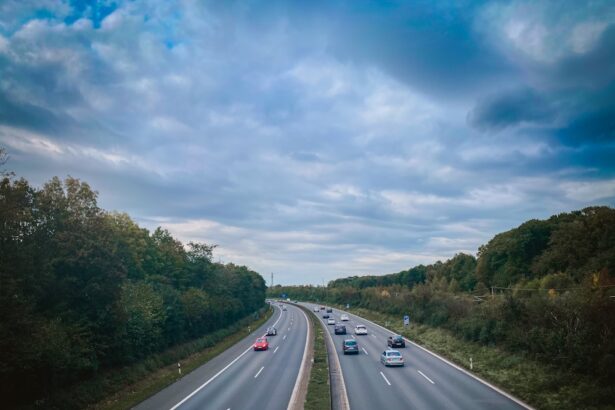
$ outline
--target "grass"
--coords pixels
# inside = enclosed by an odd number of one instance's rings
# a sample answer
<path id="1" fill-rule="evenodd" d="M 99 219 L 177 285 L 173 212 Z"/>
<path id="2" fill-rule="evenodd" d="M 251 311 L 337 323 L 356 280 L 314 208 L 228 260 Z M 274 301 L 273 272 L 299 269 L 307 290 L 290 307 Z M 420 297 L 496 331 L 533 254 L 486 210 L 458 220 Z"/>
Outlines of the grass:
<path id="1" fill-rule="evenodd" d="M 312 323 L 312 327 L 314 330 L 314 356 L 313 354 L 314 361 L 312 366 L 304 410 L 327 410 L 331 408 L 331 394 L 329 380 L 329 369 L 327 351 L 324 337 L 324 330 L 319 320 L 315 320 L 314 314 L 310 312 L 308 315 Z"/>
<path id="2" fill-rule="evenodd" d="M 456 337 L 452 332 L 442 329 L 414 323 L 406 329 L 403 325 L 401 317 L 389 315 L 358 308 L 349 310 L 353 313 L 357 314 L 400 334 L 470 371 L 470 356 L 473 360 L 473 373 L 488 381 L 538 409 L 614 409 L 615 387 L 599 385 L 590 376 L 569 373 L 545 363 L 538 362 L 517 354 L 506 351 L 493 346 L 485 346 Z"/>
<path id="3" fill-rule="evenodd" d="M 242 320 L 227 328 L 193 342 L 188 343 L 175 347 L 153 357 L 139 364 L 116 371 L 114 375 L 99 381 L 104 387 L 107 392 L 105 400 L 86 407 L 92 410 L 110 410 L 129 409 L 169 385 L 180 379 L 176 362 L 181 362 L 182 374 L 185 375 L 204 364 L 245 337 L 247 332 L 246 327 L 250 326 L 255 329 L 271 317 L 274 311 L 270 308 L 256 320 L 251 316 Z M 126 381 L 134 381 L 126 386 Z"/>

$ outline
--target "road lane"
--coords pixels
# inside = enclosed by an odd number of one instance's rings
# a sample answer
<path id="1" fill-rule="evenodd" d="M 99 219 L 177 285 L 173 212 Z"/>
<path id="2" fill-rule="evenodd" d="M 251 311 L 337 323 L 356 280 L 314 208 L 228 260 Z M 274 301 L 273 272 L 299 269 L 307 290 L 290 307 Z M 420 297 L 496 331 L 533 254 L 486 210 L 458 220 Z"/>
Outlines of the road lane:
<path id="1" fill-rule="evenodd" d="M 346 325 L 349 335 L 334 335 L 334 326 L 327 326 L 334 339 L 342 368 L 350 402 L 351 409 L 397 408 L 426 409 L 519 409 L 523 407 L 494 390 L 418 347 L 408 343 L 406 348 L 398 349 L 404 357 L 406 366 L 397 368 L 388 368 L 380 363 L 380 355 L 387 347 L 387 336 L 394 334 L 367 320 L 335 308 L 330 314 L 338 323 Z M 360 355 L 343 355 L 341 344 L 343 340 L 354 336 L 360 348 Z M 354 327 L 358 324 L 367 325 L 368 335 L 353 335 Z M 342 322 L 339 316 L 344 313 L 348 314 L 350 321 Z M 310 310 L 318 305 L 305 304 Z M 326 321 L 322 316 L 323 312 L 318 312 L 319 319 Z"/>
<path id="2" fill-rule="evenodd" d="M 179 410 L 200 409 L 226 409 L 230 408 L 235 410 L 260 408 L 275 409 L 286 409 L 295 385 L 303 357 L 308 323 L 298 307 L 286 305 L 287 311 L 282 311 L 276 306 L 276 313 L 266 324 L 234 346 L 215 358 L 218 363 L 210 365 L 211 361 L 195 371 L 191 383 L 183 382 L 183 379 L 158 393 L 135 408 L 140 410 L 161 409 L 170 409 L 174 407 Z M 278 335 L 268 337 L 270 350 L 257 352 L 250 348 L 256 337 L 262 335 L 268 326 L 277 322 Z M 205 382 L 207 384 L 196 392 Z"/>

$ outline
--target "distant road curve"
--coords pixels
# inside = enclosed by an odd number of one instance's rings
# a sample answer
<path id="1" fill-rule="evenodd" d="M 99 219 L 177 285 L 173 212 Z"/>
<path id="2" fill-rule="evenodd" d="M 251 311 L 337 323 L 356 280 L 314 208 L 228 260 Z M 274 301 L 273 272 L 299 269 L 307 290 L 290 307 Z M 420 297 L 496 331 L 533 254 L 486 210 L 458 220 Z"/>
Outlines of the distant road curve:
<path id="1" fill-rule="evenodd" d="M 285 304 L 287 310 L 283 311 L 276 303 L 276 312 L 268 321 L 245 338 L 191 373 L 134 407 L 138 410 L 174 410 L 219 409 L 223 410 L 262 409 L 287 410 L 293 392 L 304 355 L 308 325 L 306 315 L 297 307 Z M 256 338 L 263 335 L 269 326 L 276 326 L 279 335 L 269 337 L 270 346 L 268 351 L 253 352 L 252 345 Z"/>

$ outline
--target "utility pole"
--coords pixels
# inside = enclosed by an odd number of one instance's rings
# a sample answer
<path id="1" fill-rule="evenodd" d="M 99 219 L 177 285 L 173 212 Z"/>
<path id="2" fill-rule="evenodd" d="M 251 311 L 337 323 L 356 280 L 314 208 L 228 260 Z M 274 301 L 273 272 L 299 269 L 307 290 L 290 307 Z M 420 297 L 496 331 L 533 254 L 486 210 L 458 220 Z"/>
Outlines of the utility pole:
<path id="1" fill-rule="evenodd" d="M 271 274 L 271 278 L 270 287 L 273 287 L 273 277 L 274 275 L 272 271 Z"/>

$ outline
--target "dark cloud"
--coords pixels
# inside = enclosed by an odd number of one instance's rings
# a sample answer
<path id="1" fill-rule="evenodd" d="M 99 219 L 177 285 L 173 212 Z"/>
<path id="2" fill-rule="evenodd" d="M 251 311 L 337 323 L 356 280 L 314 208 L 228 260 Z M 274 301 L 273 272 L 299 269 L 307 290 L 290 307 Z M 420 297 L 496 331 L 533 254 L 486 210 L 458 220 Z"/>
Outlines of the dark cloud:
<path id="1" fill-rule="evenodd" d="M 468 114 L 468 120 L 470 124 L 482 130 L 491 131 L 497 131 L 506 128 L 520 125 L 537 124 L 552 120 L 555 114 L 550 101 L 532 89 L 526 88 L 505 92 L 487 97 L 480 101 Z"/>

